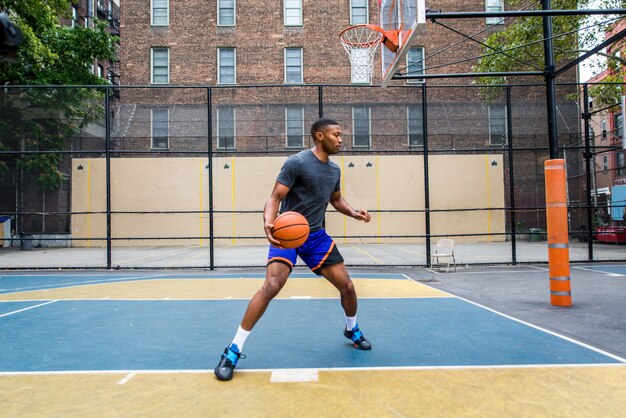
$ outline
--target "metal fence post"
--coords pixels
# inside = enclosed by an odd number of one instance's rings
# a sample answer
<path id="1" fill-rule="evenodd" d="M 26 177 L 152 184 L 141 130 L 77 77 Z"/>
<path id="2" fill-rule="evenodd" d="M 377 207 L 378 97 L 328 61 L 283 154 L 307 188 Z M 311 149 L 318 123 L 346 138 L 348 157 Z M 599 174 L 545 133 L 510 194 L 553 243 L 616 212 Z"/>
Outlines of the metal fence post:
<path id="1" fill-rule="evenodd" d="M 548 134 L 550 159 L 558 159 L 558 154 L 557 121 L 556 116 L 556 85 L 553 42 L 553 34 L 552 17 L 546 14 L 543 18 L 544 52 L 545 68 L 545 76 L 547 107 Z M 551 4 L 550 0 L 542 0 L 542 10 L 551 10 Z"/>
<path id="2" fill-rule="evenodd" d="M 214 249 L 214 207 L 213 184 L 213 152 L 212 147 L 213 137 L 212 133 L 213 129 L 212 112 L 212 90 L 209 86 L 207 89 L 207 122 L 208 162 L 208 176 L 209 210 L 209 270 L 215 270 Z"/>
<path id="3" fill-rule="evenodd" d="M 323 108 L 323 87 L 322 85 L 318 85 L 318 117 L 321 118 L 322 118 L 324 113 Z"/>
<path id="4" fill-rule="evenodd" d="M 516 215 L 515 211 L 516 209 L 515 205 L 514 170 L 513 145 L 512 118 L 511 87 L 506 85 L 506 110 L 507 126 L 508 148 L 509 178 L 510 210 L 511 236 L 511 243 L 512 261 L 513 265 L 517 265 L 516 254 Z"/>
<path id="5" fill-rule="evenodd" d="M 106 86 L 105 89 L 105 143 L 106 165 L 106 224 L 107 235 L 106 239 L 107 265 L 107 269 L 112 269 L 112 246 L 111 233 L 112 229 L 111 206 L 111 151 L 110 147 L 111 137 L 110 108 L 110 87 Z"/>
<path id="6" fill-rule="evenodd" d="M 591 178 L 591 165 L 593 162 L 594 154 L 592 154 L 590 147 L 590 137 L 589 133 L 591 116 L 589 112 L 589 99 L 588 84 L 583 84 L 583 112 L 582 116 L 584 123 L 584 131 L 585 149 L 584 153 L 586 177 L 586 187 L 587 191 L 586 195 L 587 215 L 587 221 L 588 257 L 589 261 L 593 261 L 593 228 L 591 194 L 592 183 Z"/>
<path id="7" fill-rule="evenodd" d="M 431 251 L 430 234 L 431 236 L 430 223 L 429 180 L 428 151 L 428 138 L 427 109 L 427 102 L 426 81 L 423 82 L 422 89 L 422 110 L 424 146 L 423 155 L 424 160 L 423 164 L 424 168 L 425 217 L 426 252 L 426 263 L 427 267 L 431 267 Z"/>

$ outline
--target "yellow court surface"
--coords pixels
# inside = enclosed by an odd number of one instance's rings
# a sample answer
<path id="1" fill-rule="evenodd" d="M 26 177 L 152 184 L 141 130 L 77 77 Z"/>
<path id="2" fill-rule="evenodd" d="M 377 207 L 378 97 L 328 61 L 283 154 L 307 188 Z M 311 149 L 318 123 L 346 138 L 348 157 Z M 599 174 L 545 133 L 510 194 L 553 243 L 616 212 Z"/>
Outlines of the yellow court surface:
<path id="1" fill-rule="evenodd" d="M 159 279 L 96 284 L 29 291 L 0 295 L 0 300 L 100 299 L 104 297 L 112 299 L 161 299 L 165 298 L 178 299 L 206 299 L 251 298 L 263 283 L 263 278 L 240 278 L 236 279 Z M 409 280 L 369 279 L 353 279 L 360 297 L 398 298 L 425 297 L 450 297 L 443 292 Z M 316 298 L 339 298 L 335 288 L 323 278 L 299 278 L 289 280 L 277 298 L 309 297 Z"/>
<path id="2" fill-rule="evenodd" d="M 486 369 L 394 370 L 319 371 L 313 374 L 315 381 L 291 382 L 272 382 L 272 372 L 265 371 L 241 373 L 231 382 L 218 382 L 209 370 L 202 373 L 136 373 L 3 376 L 0 380 L 0 400 L 3 406 L 0 415 L 8 417 L 44 416 L 84 417 L 89 416 L 116 417 L 120 416 L 267 417 L 343 417 L 356 415 L 374 417 L 623 417 L 626 409 L 626 366 L 600 367 L 494 368 Z"/>

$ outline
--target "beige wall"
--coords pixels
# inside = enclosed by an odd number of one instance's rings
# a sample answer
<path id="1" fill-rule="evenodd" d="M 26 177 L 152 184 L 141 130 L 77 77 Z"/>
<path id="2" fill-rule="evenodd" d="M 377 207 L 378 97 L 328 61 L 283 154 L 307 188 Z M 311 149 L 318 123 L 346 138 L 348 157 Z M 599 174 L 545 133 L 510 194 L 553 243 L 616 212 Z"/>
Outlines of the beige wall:
<path id="1" fill-rule="evenodd" d="M 125 158 L 111 160 L 111 205 L 113 211 L 209 211 L 207 158 Z M 342 192 L 353 207 L 371 210 L 424 210 L 423 159 L 419 156 L 338 156 L 333 158 L 342 169 Z M 214 184 L 215 236 L 264 237 L 261 213 L 243 214 L 219 213 L 232 210 L 261 211 L 270 193 L 276 176 L 286 157 L 231 157 L 214 159 Z M 504 207 L 503 161 L 501 156 L 477 155 L 467 156 L 448 155 L 429 157 L 431 209 Z M 171 240 L 115 240 L 113 245 L 208 245 L 208 240 L 200 238 L 209 234 L 208 214 L 195 213 L 163 214 L 112 214 L 112 237 L 197 237 L 193 239 Z M 340 242 L 416 242 L 424 239 L 406 238 L 389 239 L 384 236 L 422 235 L 425 229 L 424 213 L 374 213 L 370 224 L 361 223 L 337 213 L 331 208 L 327 217 L 327 230 Z M 105 159 L 74 159 L 72 170 L 72 212 L 106 212 Z M 431 213 L 431 234 L 502 233 L 505 229 L 504 211 L 489 211 Z M 72 216 L 72 233 L 75 246 L 103 246 L 105 242 L 96 238 L 106 238 L 106 214 L 80 214 Z M 263 239 L 229 239 L 216 240 L 217 245 L 265 244 Z M 504 240 L 503 236 L 455 237 L 456 241 Z M 372 235 L 376 238 L 344 238 L 356 235 Z"/>

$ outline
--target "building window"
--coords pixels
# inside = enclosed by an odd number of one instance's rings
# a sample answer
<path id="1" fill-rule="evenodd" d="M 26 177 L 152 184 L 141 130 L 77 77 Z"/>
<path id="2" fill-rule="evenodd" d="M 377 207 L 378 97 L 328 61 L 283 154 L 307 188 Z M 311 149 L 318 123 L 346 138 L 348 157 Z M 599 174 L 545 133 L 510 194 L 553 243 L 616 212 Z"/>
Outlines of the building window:
<path id="1" fill-rule="evenodd" d="M 102 65 L 100 64 L 98 64 L 97 69 L 97 73 L 98 77 L 103 78 L 104 76 L 104 69 Z"/>
<path id="2" fill-rule="evenodd" d="M 285 48 L 285 83 L 303 83 L 303 52 L 302 48 Z"/>
<path id="3" fill-rule="evenodd" d="M 423 117 L 422 106 L 407 106 L 407 125 L 408 141 L 409 147 L 424 147 Z"/>
<path id="4" fill-rule="evenodd" d="M 626 169 L 625 165 L 624 152 L 620 152 L 616 154 L 617 159 L 616 163 L 617 172 L 617 176 L 625 176 L 626 174 Z"/>
<path id="5" fill-rule="evenodd" d="M 169 84 L 169 49 L 165 48 L 153 48 L 151 56 L 152 61 L 151 84 Z"/>
<path id="6" fill-rule="evenodd" d="M 218 26 L 235 26 L 236 18 L 236 0 L 218 0 Z"/>
<path id="7" fill-rule="evenodd" d="M 353 125 L 353 147 L 371 147 L 371 108 L 368 106 L 352 107 Z"/>
<path id="8" fill-rule="evenodd" d="M 151 26 L 169 26 L 169 0 L 151 0 Z"/>
<path id="9" fill-rule="evenodd" d="M 601 120 L 600 124 L 602 132 L 602 138 L 601 136 L 602 141 L 606 140 L 607 138 L 607 127 L 606 120 L 602 119 L 604 120 Z"/>
<path id="10" fill-rule="evenodd" d="M 235 110 L 233 106 L 217 107 L 217 145 L 218 149 L 235 149 Z"/>
<path id="11" fill-rule="evenodd" d="M 302 0 L 284 0 L 284 26 L 302 26 Z"/>
<path id="12" fill-rule="evenodd" d="M 613 115 L 614 137 L 617 139 L 621 139 L 623 136 L 623 123 L 622 114 L 615 114 Z"/>
<path id="13" fill-rule="evenodd" d="M 286 127 L 286 148 L 304 148 L 304 108 L 300 107 L 289 107 L 285 109 Z"/>
<path id="14" fill-rule="evenodd" d="M 74 26 L 75 28 L 78 23 L 78 10 L 77 6 L 73 5 L 72 6 L 72 16 L 71 25 L 72 29 Z"/>
<path id="15" fill-rule="evenodd" d="M 606 171 L 607 170 L 609 169 L 608 159 L 608 155 L 603 155 L 603 161 L 602 170 Z"/>
<path id="16" fill-rule="evenodd" d="M 153 108 L 151 111 L 151 149 L 169 149 L 169 109 L 165 108 Z"/>
<path id="17" fill-rule="evenodd" d="M 236 55 L 235 48 L 218 48 L 218 84 L 236 84 Z"/>
<path id="18" fill-rule="evenodd" d="M 419 75 L 424 74 L 424 47 L 413 47 L 408 50 L 407 56 L 407 66 L 406 75 Z M 406 81 L 409 83 L 423 83 L 424 79 L 410 79 Z"/>
<path id="19" fill-rule="evenodd" d="M 488 110 L 489 136 L 490 146 L 501 146 L 506 145 L 507 141 L 506 113 L 506 109 L 505 105 L 497 104 L 489 105 Z"/>
<path id="20" fill-rule="evenodd" d="M 350 4 L 351 20 L 351 25 L 362 24 L 367 24 L 369 15 L 368 10 L 368 0 L 351 0 Z"/>
<path id="21" fill-rule="evenodd" d="M 499 12 L 504 11 L 504 0 L 486 0 L 485 2 L 486 12 Z M 504 17 L 486 17 L 486 25 L 500 25 L 505 23 Z"/>

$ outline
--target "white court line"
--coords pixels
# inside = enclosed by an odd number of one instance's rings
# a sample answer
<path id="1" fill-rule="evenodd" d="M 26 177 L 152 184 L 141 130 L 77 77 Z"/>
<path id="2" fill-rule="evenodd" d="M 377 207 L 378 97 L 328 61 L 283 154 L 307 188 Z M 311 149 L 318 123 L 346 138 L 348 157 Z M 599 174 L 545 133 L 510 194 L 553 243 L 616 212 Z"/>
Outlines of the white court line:
<path id="1" fill-rule="evenodd" d="M 433 289 L 437 290 L 476 306 L 489 311 L 506 318 L 549 334 L 565 340 L 583 347 L 619 361 L 626 364 L 626 359 L 597 348 L 587 344 L 549 330 L 522 320 L 516 318 L 467 299 L 433 287 Z M 423 283 L 419 283 L 425 286 L 432 287 Z"/>
<path id="2" fill-rule="evenodd" d="M 131 281 L 139 279 L 149 279 L 163 277 L 168 277 L 170 274 L 165 274 L 163 275 L 137 276 L 126 277 L 122 278 L 114 278 L 77 282 L 71 282 L 59 284 L 52 284 L 19 288 L 12 289 L 9 293 L 13 293 L 33 291 L 40 290 L 48 288 L 61 289 L 69 287 L 77 287 L 90 286 L 94 284 L 104 284 L 119 281 Z"/>
<path id="3" fill-rule="evenodd" d="M 576 266 L 572 268 L 581 270 L 586 271 L 603 274 L 614 277 L 617 276 L 625 276 L 620 274 L 608 272 L 609 271 L 598 270 L 590 268 L 580 267 Z"/>
<path id="4" fill-rule="evenodd" d="M 605 271 L 588 268 L 576 266 L 572 267 L 575 269 L 577 269 L 591 272 L 598 273 L 606 274 L 609 273 Z"/>
<path id="5" fill-rule="evenodd" d="M 51 300 L 53 301 L 49 301 L 36 305 L 32 306 L 18 310 L 3 314 L 0 315 L 0 318 L 14 314 L 32 309 L 46 305 L 53 303 L 58 302 L 58 300 Z"/>
<path id="6" fill-rule="evenodd" d="M 279 369 L 271 372 L 270 383 L 280 383 L 303 382 L 317 382 L 319 379 L 319 374 L 318 369 Z"/>
<path id="7" fill-rule="evenodd" d="M 126 375 L 126 376 L 116 383 L 119 385 L 124 385 L 136 375 L 136 372 L 133 372 Z"/>
<path id="8" fill-rule="evenodd" d="M 588 363 L 582 364 L 577 363 L 573 364 L 534 364 L 520 365 L 516 364 L 510 365 L 464 365 L 442 366 L 392 366 L 370 367 L 349 367 L 327 368 L 296 369 L 301 371 L 308 370 L 320 372 L 329 372 L 340 371 L 340 372 L 359 371 L 427 370 L 455 370 L 478 369 L 530 369 L 553 368 L 583 368 L 606 367 L 626 367 L 625 363 Z M 63 371 L 32 371 L 6 372 L 0 371 L 0 376 L 27 376 L 50 375 L 97 375 L 124 374 L 126 377 L 130 374 L 136 375 L 141 374 L 198 374 L 213 373 L 213 369 L 186 369 L 180 370 L 171 369 L 167 370 L 85 370 Z M 241 369 L 237 368 L 237 373 L 271 373 L 286 369 Z"/>
<path id="9" fill-rule="evenodd" d="M 530 266 L 527 267 L 531 268 L 544 271 L 549 271 L 549 269 L 547 268 L 535 266 L 530 265 Z"/>
<path id="10" fill-rule="evenodd" d="M 483 271 L 463 272 L 461 274 L 465 275 L 466 274 L 483 274 L 481 275 L 490 274 L 495 274 L 512 273 L 510 274 L 519 273 L 538 273 L 538 271 L 536 270 L 510 270 L 492 271 L 488 271 L 487 270 Z M 548 270 L 541 269 L 541 272 L 546 271 Z"/>

